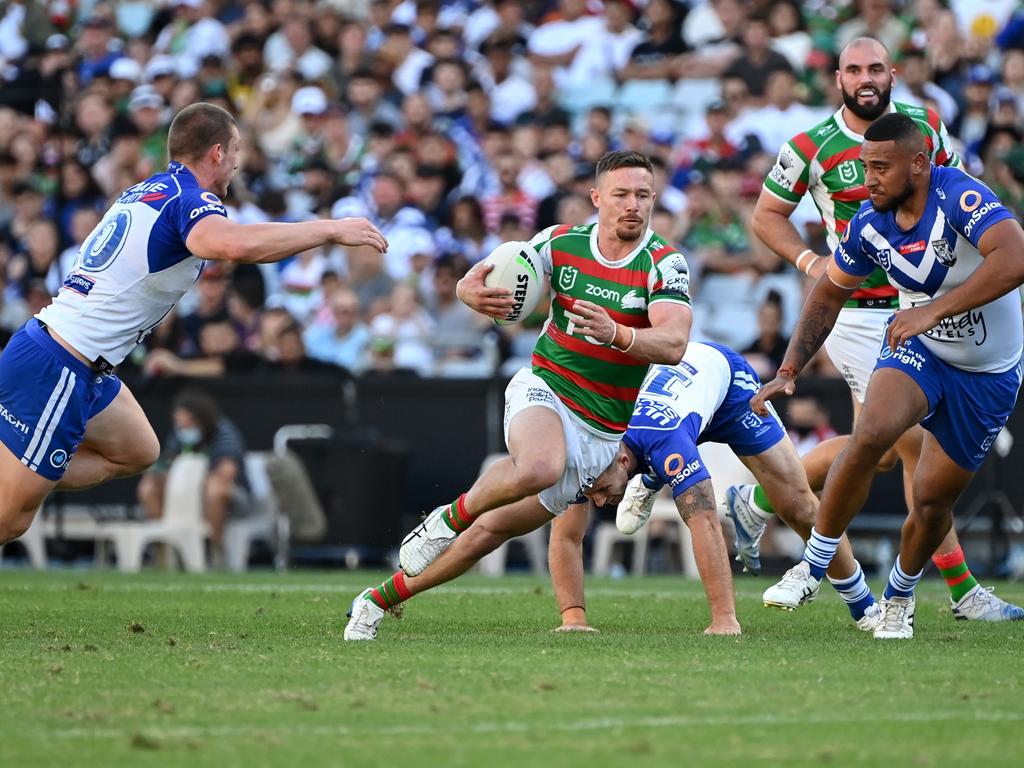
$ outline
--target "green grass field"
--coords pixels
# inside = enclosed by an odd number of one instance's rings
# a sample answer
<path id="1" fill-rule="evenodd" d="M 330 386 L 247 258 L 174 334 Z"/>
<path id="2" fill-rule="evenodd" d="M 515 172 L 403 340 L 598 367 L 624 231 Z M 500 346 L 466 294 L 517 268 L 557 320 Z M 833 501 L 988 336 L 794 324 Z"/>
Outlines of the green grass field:
<path id="1" fill-rule="evenodd" d="M 668 577 L 588 582 L 590 613 L 600 635 L 552 635 L 556 614 L 548 582 L 528 577 L 470 578 L 410 602 L 402 620 L 386 617 L 377 643 L 343 644 L 341 631 L 350 596 L 376 578 L 368 574 L 319 573 L 188 576 L 81 571 L 44 573 L 0 571 L 0 686 L 0 766 L 366 766 L 702 766 L 727 765 L 1018 766 L 1024 763 L 1024 664 L 1021 654 L 1024 625 L 970 625 L 952 620 L 942 585 L 930 581 L 920 590 L 915 640 L 885 644 L 856 632 L 837 596 L 826 589 L 818 602 L 790 615 L 762 608 L 758 597 L 768 580 L 737 580 L 742 638 L 704 638 L 707 611 L 699 584 Z M 1000 595 L 1024 602 L 1024 585 L 1000 585 Z"/>

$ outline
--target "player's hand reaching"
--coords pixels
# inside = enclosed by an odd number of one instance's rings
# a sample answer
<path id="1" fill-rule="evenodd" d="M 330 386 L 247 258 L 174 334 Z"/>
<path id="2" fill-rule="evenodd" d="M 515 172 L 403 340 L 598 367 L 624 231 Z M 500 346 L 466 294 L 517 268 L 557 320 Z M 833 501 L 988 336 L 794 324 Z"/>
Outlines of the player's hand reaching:
<path id="1" fill-rule="evenodd" d="M 795 374 L 788 371 L 783 366 L 778 372 L 774 379 L 761 387 L 750 402 L 751 409 L 757 414 L 763 416 L 769 415 L 767 402 L 781 393 L 791 397 L 795 393 L 796 378 Z"/>
<path id="2" fill-rule="evenodd" d="M 887 329 L 887 343 L 890 350 L 895 352 L 897 348 L 905 343 L 910 337 L 918 335 L 935 327 L 942 318 L 936 318 L 930 305 L 926 305 L 897 311 Z"/>
<path id="3" fill-rule="evenodd" d="M 566 313 L 570 322 L 567 332 L 572 335 L 588 336 L 599 343 L 607 345 L 614 341 L 617 329 L 617 325 L 604 308 L 588 301 L 576 300 L 573 304 L 571 310 Z"/>
<path id="4" fill-rule="evenodd" d="M 487 287 L 484 282 L 486 276 L 495 266 L 484 262 L 479 262 L 470 269 L 467 273 L 458 283 L 456 289 L 456 295 L 465 304 L 475 311 L 493 318 L 505 318 L 514 306 L 515 302 L 510 291 L 497 287 Z"/>
<path id="5" fill-rule="evenodd" d="M 367 218 L 343 218 L 335 221 L 336 227 L 334 242 L 341 245 L 354 247 L 359 246 L 370 246 L 382 253 L 387 251 L 388 243 L 383 234 Z"/>

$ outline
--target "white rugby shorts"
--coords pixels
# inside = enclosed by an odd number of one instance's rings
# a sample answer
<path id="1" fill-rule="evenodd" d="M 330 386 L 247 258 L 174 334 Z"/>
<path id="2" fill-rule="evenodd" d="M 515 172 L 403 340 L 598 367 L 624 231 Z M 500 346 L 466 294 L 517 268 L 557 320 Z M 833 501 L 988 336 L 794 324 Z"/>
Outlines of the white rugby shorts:
<path id="1" fill-rule="evenodd" d="M 834 326 L 824 344 L 827 354 L 846 381 L 853 395 L 859 403 L 863 405 L 869 380 L 878 358 L 885 332 L 886 324 L 895 309 L 842 308 Z"/>
<path id="2" fill-rule="evenodd" d="M 505 397 L 504 432 L 507 448 L 509 440 L 509 427 L 515 416 L 527 408 L 537 406 L 548 408 L 557 413 L 561 421 L 567 449 L 567 462 L 562 477 L 552 486 L 539 494 L 540 503 L 554 515 L 560 515 L 572 504 L 586 501 L 582 494 L 611 463 L 618 452 L 619 438 L 610 436 L 604 437 L 589 429 L 573 416 L 545 381 L 525 366 L 517 372 L 506 388 Z"/>

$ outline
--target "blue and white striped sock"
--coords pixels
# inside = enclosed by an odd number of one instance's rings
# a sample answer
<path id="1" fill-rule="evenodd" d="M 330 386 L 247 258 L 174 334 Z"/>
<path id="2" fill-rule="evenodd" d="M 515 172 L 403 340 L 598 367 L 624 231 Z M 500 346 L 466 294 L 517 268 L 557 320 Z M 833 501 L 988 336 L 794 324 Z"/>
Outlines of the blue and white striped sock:
<path id="1" fill-rule="evenodd" d="M 915 575 L 909 575 L 901 568 L 899 556 L 898 555 L 890 573 L 887 585 L 883 596 L 887 599 L 894 597 L 909 597 L 913 595 L 914 589 L 921 578 L 923 573 L 923 569 Z"/>
<path id="2" fill-rule="evenodd" d="M 856 567 L 855 573 L 847 579 L 828 579 L 847 605 L 853 617 L 856 621 L 863 617 L 868 608 L 876 603 L 875 599 L 868 586 L 859 562 L 855 561 Z"/>
<path id="3" fill-rule="evenodd" d="M 811 535 L 807 542 L 804 554 L 802 559 L 810 565 L 810 574 L 820 581 L 824 576 L 828 567 L 835 555 L 840 539 L 826 537 L 818 533 L 816 529 L 812 528 Z"/>

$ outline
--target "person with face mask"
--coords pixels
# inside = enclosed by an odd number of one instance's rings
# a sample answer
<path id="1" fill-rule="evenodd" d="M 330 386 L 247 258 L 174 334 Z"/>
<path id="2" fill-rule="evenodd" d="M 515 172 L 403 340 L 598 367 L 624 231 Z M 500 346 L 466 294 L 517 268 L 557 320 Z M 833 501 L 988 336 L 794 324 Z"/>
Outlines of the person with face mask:
<path id="1" fill-rule="evenodd" d="M 201 389 L 184 389 L 174 400 L 171 432 L 163 442 L 163 450 L 157 463 L 141 477 L 137 492 L 138 499 L 148 519 L 157 519 L 163 516 L 164 488 L 169 467 L 180 454 L 199 453 L 208 455 L 209 463 L 203 491 L 204 516 L 209 526 L 214 567 L 223 560 L 222 543 L 224 528 L 229 518 L 244 515 L 249 505 L 249 483 L 245 471 L 246 444 L 237 426 L 222 414 L 215 400 Z"/>

